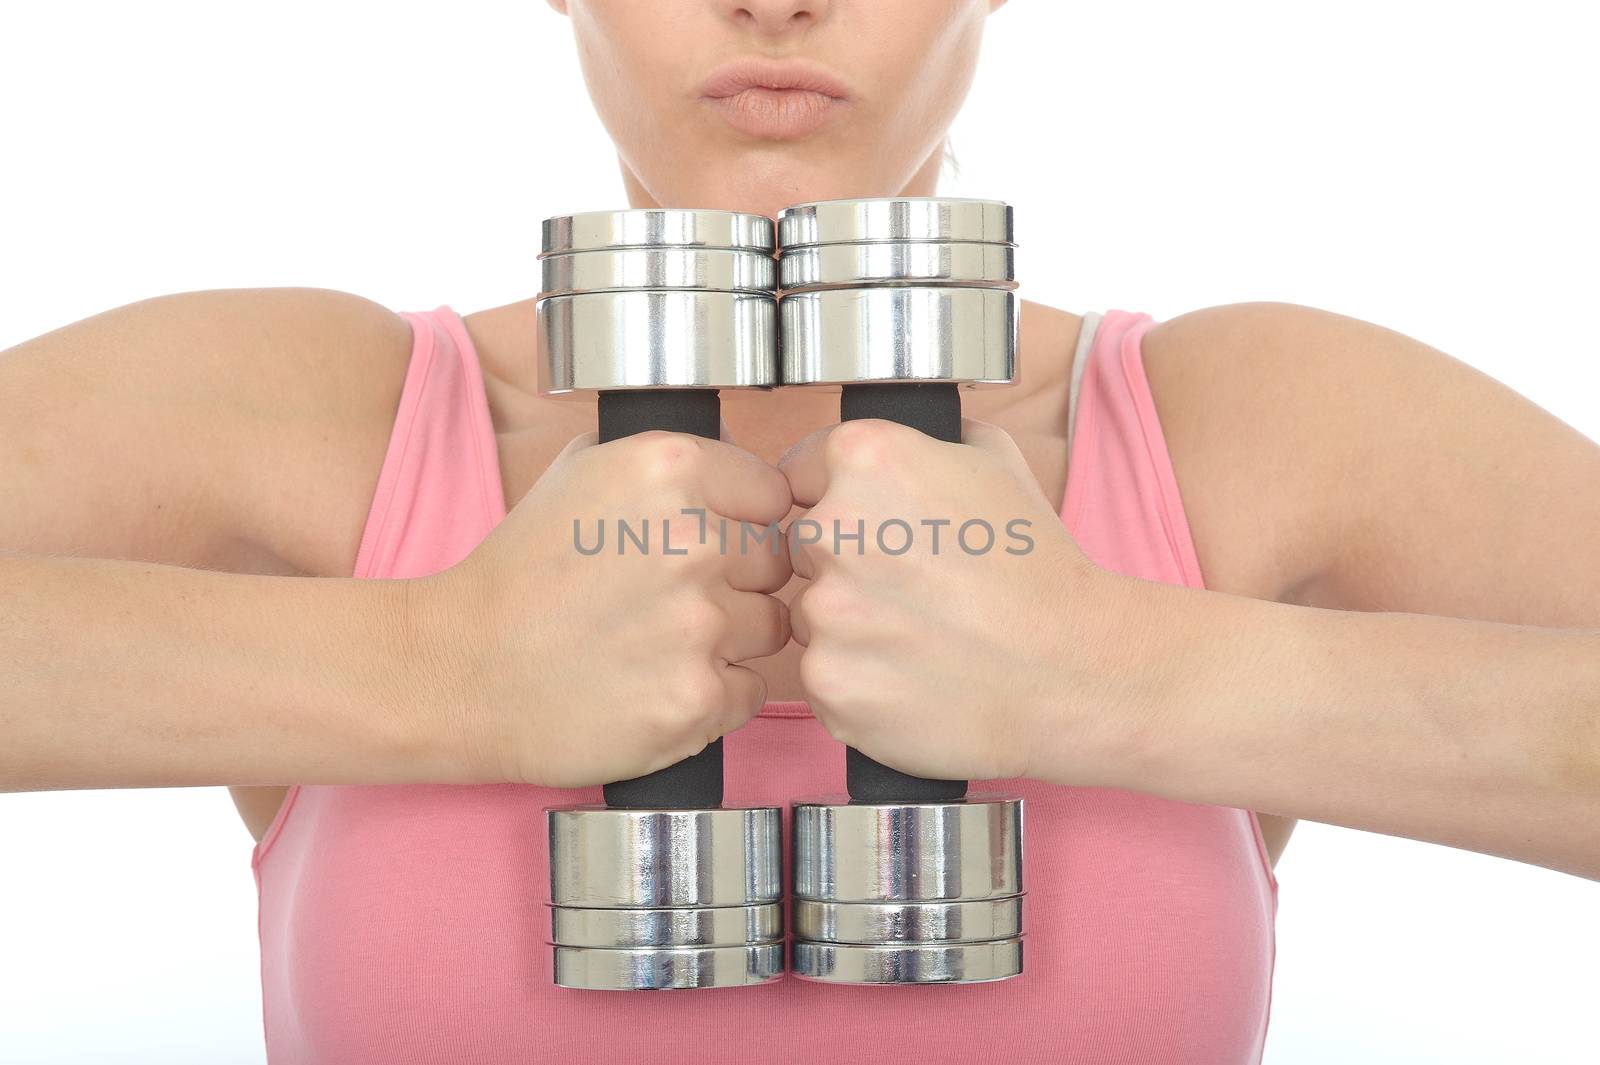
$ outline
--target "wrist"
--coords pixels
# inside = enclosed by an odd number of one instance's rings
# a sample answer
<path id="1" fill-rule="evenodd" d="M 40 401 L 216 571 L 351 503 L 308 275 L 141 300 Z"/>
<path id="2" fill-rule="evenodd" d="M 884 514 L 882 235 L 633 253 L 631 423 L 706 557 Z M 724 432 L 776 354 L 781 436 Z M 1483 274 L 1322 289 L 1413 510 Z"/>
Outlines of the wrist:
<path id="1" fill-rule="evenodd" d="M 447 572 L 422 577 L 361 582 L 374 585 L 389 623 L 382 626 L 376 644 L 383 649 L 375 679 L 378 691 L 375 703 L 386 718 L 399 771 L 407 781 L 423 783 L 474 783 L 496 779 L 486 772 L 476 737 L 481 694 L 474 690 L 482 673 L 469 658 L 482 640 L 473 640 L 472 605 L 456 582 L 444 579 Z"/>
<path id="2" fill-rule="evenodd" d="M 1197 679 L 1211 668 L 1204 592 L 1116 573 L 1083 560 L 1066 598 L 1070 615 L 1052 628 L 1061 641 L 1053 660 L 1064 665 L 1067 674 L 1056 679 L 1052 715 L 1057 721 L 1036 746 L 1052 764 L 1038 775 L 1053 782 L 1163 793 L 1171 785 L 1174 770 L 1194 741 L 1192 722 L 1206 711 L 1195 700 Z M 1063 713 L 1072 727 L 1059 727 Z"/>
<path id="3" fill-rule="evenodd" d="M 1114 733 L 1115 751 L 1106 759 L 1116 786 L 1179 801 L 1234 805 L 1240 767 L 1271 757 L 1259 744 L 1273 734 L 1265 715 L 1275 704 L 1271 686 L 1283 680 L 1283 664 L 1293 659 L 1292 642 L 1298 639 L 1291 607 L 1238 595 L 1140 580 L 1132 598 L 1139 600 L 1133 627 L 1144 636 L 1127 640 L 1128 655 L 1117 664 L 1116 671 L 1137 682 L 1126 685 L 1133 698 L 1123 701 L 1124 725 Z"/>

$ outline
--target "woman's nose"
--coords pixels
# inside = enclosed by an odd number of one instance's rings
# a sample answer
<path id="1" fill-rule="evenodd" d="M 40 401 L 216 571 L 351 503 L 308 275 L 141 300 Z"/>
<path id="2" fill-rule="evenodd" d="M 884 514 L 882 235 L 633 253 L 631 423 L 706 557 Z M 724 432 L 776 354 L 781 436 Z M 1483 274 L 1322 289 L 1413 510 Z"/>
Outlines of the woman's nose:
<path id="1" fill-rule="evenodd" d="M 721 5 L 729 17 L 737 23 L 765 34 L 780 34 L 790 30 L 807 28 L 825 17 L 831 0 L 723 0 Z"/>

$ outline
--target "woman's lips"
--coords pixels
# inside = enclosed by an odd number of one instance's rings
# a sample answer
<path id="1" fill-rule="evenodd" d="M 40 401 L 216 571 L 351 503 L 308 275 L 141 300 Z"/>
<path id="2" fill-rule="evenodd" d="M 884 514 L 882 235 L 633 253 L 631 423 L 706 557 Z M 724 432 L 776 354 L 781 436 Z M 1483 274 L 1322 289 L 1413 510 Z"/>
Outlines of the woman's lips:
<path id="1" fill-rule="evenodd" d="M 704 100 L 721 113 L 733 128 L 751 137 L 774 140 L 794 140 L 812 133 L 846 103 L 849 94 L 844 82 L 820 64 L 798 57 L 779 59 L 762 56 L 747 56 L 717 67 L 700 87 Z"/>
<path id="2" fill-rule="evenodd" d="M 749 136 L 780 141 L 800 139 L 815 131 L 843 104 L 842 100 L 824 93 L 807 89 L 752 86 L 727 96 L 705 98 L 735 129 Z"/>

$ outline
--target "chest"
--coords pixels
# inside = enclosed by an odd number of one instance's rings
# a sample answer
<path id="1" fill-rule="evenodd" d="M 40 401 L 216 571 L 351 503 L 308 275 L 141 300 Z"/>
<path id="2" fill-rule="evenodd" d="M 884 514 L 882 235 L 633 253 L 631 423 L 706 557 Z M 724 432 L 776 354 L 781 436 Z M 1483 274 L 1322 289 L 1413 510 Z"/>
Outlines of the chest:
<path id="1" fill-rule="evenodd" d="M 849 988 L 788 979 L 758 988 L 658 995 L 575 992 L 552 987 L 543 894 L 549 871 L 540 829 L 544 806 L 598 799 L 598 789 L 560 790 L 517 785 L 480 787 L 302 788 L 293 815 L 261 864 L 263 981 L 269 1057 L 286 1061 L 823 1061 L 844 1065 L 884 1062 L 884 1035 L 893 1036 L 892 1060 L 1037 1062 L 1240 1063 L 1259 1061 L 1271 980 L 1273 902 L 1247 813 L 1110 790 L 1006 780 L 1027 801 L 1026 903 L 1027 967 L 1022 978 L 997 983 L 933 988 Z M 727 737 L 728 803 L 784 805 L 797 796 L 842 789 L 844 764 L 839 748 L 813 718 L 760 718 Z M 977 790 L 995 790 L 1001 782 L 974 782 Z"/>

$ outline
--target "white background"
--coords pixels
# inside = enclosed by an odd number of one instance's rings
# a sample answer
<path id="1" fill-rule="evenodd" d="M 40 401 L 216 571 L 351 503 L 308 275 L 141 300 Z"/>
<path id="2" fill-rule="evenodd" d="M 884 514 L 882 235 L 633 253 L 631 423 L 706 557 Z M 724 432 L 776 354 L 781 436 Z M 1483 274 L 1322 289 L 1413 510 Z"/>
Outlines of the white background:
<path id="1" fill-rule="evenodd" d="M 1123 308 L 1166 318 L 1208 305 L 1270 298 L 1321 307 L 1391 326 L 1477 366 L 1600 439 L 1600 378 L 1592 316 L 1600 283 L 1595 133 L 1600 87 L 1587 4 L 1344 0 L 1340 3 L 1015 0 L 991 20 L 984 65 L 953 139 L 961 170 L 940 191 L 1006 199 L 1016 204 L 1025 297 L 1077 311 Z M 7 4 L 0 8 L 0 348 L 115 305 L 166 292 L 232 286 L 313 285 L 353 291 L 399 309 L 480 309 L 533 294 L 539 219 L 552 214 L 625 205 L 610 146 L 587 103 L 565 21 L 541 3 L 145 2 Z M 1593 1062 L 1599 1053 L 1600 886 L 1553 872 L 1414 842 L 1303 824 L 1281 864 L 1280 949 L 1267 1062 Z M 0 1062 L 259 1062 L 261 1058 L 250 843 L 221 790 L 0 796 Z"/>

